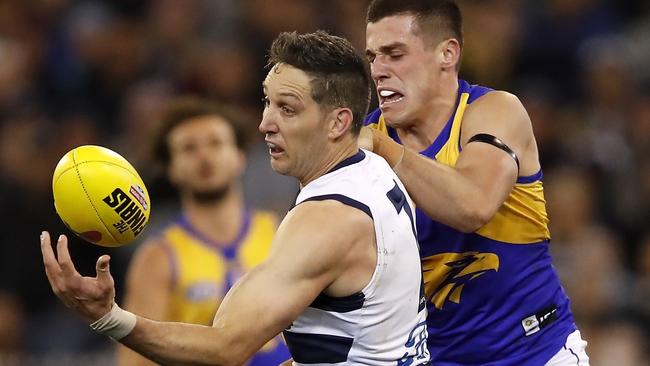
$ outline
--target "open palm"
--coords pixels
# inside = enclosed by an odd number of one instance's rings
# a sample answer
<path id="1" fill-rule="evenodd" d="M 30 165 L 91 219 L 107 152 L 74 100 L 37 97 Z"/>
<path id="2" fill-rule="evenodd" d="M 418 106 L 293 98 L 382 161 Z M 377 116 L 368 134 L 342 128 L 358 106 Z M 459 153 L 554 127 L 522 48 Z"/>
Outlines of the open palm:
<path id="1" fill-rule="evenodd" d="M 68 249 L 68 241 L 65 235 L 60 236 L 57 243 L 56 256 L 53 250 L 49 233 L 45 231 L 41 235 L 41 248 L 46 274 L 53 291 L 61 300 L 64 304 L 80 316 L 88 323 L 92 323 L 109 312 L 113 304 L 115 295 L 114 281 L 109 270 L 110 257 L 105 254 L 98 259 L 96 266 L 96 277 L 84 277 L 78 273 L 71 259 Z"/>

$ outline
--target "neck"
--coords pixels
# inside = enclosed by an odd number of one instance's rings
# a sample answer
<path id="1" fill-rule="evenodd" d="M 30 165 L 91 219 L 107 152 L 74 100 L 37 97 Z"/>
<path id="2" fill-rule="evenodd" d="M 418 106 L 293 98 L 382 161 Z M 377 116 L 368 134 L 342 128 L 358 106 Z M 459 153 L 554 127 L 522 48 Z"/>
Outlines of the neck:
<path id="1" fill-rule="evenodd" d="M 421 107 L 419 112 L 411 122 L 406 124 L 401 128 L 397 127 L 397 133 L 403 145 L 415 151 L 420 151 L 424 150 L 431 145 L 441 132 L 456 108 L 456 104 L 458 92 L 458 78 L 456 74 L 442 79 L 436 95 L 425 105 Z"/>
<path id="2" fill-rule="evenodd" d="M 328 153 L 324 154 L 323 162 L 311 173 L 303 177 L 299 177 L 300 187 L 301 189 L 310 182 L 327 173 L 339 163 L 349 157 L 353 156 L 358 152 L 359 148 L 356 137 L 350 141 L 344 144 L 342 143 L 334 148 L 329 150 Z"/>
<path id="3" fill-rule="evenodd" d="M 183 211 L 191 225 L 208 238 L 215 242 L 224 244 L 231 243 L 237 236 L 240 231 L 243 224 L 243 215 L 245 208 L 243 196 L 240 185 L 233 185 L 233 187 L 220 199 L 209 202 L 199 202 L 191 198 L 191 194 L 184 194 L 181 198 L 181 205 Z"/>

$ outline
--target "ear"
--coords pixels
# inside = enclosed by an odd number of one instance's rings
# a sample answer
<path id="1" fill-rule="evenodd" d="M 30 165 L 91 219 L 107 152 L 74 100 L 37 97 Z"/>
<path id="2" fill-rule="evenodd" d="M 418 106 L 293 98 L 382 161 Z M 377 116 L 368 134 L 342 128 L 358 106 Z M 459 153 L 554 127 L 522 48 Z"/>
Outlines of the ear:
<path id="1" fill-rule="evenodd" d="M 328 134 L 328 138 L 335 140 L 339 138 L 348 132 L 352 127 L 353 120 L 353 116 L 352 111 L 348 108 L 338 108 L 331 111 L 330 126 Z"/>
<path id="2" fill-rule="evenodd" d="M 461 47 L 457 39 L 452 38 L 446 40 L 441 43 L 442 61 L 441 66 L 445 69 L 455 69 L 457 64 L 460 63 L 461 57 Z"/>

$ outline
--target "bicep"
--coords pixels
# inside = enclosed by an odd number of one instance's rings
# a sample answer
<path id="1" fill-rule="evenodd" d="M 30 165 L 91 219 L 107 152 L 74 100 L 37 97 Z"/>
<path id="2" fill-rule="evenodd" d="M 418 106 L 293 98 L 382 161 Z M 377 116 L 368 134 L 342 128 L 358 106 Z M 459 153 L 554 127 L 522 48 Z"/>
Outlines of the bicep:
<path id="1" fill-rule="evenodd" d="M 481 196 L 487 200 L 487 205 L 492 206 L 496 209 L 503 203 L 510 193 L 515 183 L 517 174 L 516 166 L 512 158 L 502 151 L 490 145 L 483 143 L 474 142 L 465 146 L 457 162 L 455 167 L 458 172 L 477 186 L 481 192 Z"/>
<path id="2" fill-rule="evenodd" d="M 479 186 L 484 193 L 490 196 L 498 197 L 500 202 L 504 200 L 512 189 L 518 176 L 523 172 L 539 169 L 536 152 L 531 150 L 531 146 L 534 142 L 530 120 L 523 106 L 515 96 L 504 92 L 492 92 L 477 100 L 467 111 L 463 119 L 461 142 L 462 149 L 456 164 L 456 169 Z M 489 143 L 476 141 L 468 142 L 476 134 L 486 134 L 494 136 L 516 155 L 519 163 L 503 149 Z"/>
<path id="3" fill-rule="evenodd" d="M 313 301 L 326 288 L 340 275 L 342 258 L 347 254 L 346 246 L 351 242 L 339 238 L 341 230 L 337 230 L 333 221 L 342 217 L 338 211 L 332 211 L 328 205 L 320 202 L 300 205 L 291 212 L 279 227 L 271 252 L 267 260 L 249 272 L 229 291 L 216 314 L 213 326 L 231 337 L 231 347 L 245 355 L 250 355 L 291 324 Z"/>
<path id="4" fill-rule="evenodd" d="M 316 297 L 325 285 L 317 278 L 298 277 L 291 274 L 292 268 L 278 268 L 277 263 L 267 261 L 247 273 L 228 293 L 217 312 L 214 321 L 213 326 L 227 334 L 233 341 L 232 347 L 242 347 L 239 351 L 243 354 L 252 354 L 269 340 L 287 328 L 291 323 Z"/>

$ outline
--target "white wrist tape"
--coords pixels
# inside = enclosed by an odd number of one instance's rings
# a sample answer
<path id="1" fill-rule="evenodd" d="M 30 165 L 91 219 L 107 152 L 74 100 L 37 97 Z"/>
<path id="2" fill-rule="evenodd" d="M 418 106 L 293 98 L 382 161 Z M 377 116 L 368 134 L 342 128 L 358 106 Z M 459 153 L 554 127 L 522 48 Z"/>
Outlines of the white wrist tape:
<path id="1" fill-rule="evenodd" d="M 96 321 L 90 324 L 90 327 L 97 333 L 108 336 L 115 340 L 119 340 L 131 333 L 136 324 L 136 315 L 122 309 L 114 302 L 111 310 L 106 314 Z"/>

